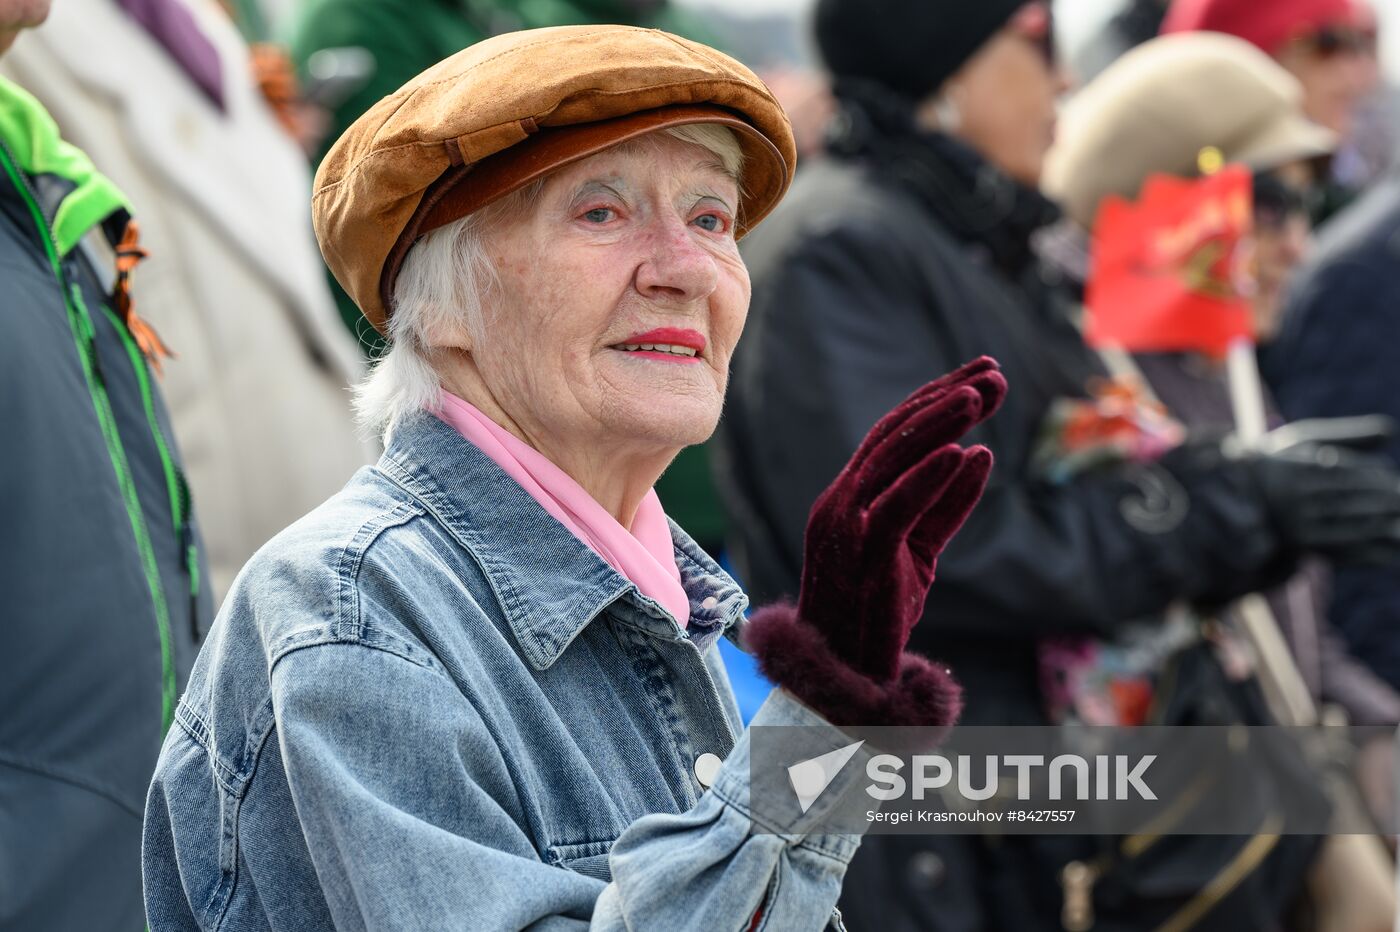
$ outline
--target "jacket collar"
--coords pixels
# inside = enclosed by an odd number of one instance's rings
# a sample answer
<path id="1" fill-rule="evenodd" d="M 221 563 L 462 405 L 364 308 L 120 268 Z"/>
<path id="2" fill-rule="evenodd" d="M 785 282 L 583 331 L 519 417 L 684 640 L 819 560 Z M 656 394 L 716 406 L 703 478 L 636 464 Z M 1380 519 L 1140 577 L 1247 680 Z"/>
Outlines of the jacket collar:
<path id="1" fill-rule="evenodd" d="M 67 255 L 91 229 L 117 212 L 130 209 L 126 199 L 111 181 L 99 173 L 85 154 L 63 140 L 53 119 L 31 95 L 7 79 L 0 77 L 0 139 L 18 163 L 18 168 L 30 176 L 42 203 L 40 207 L 50 226 L 59 255 Z"/>
<path id="2" fill-rule="evenodd" d="M 681 582 L 691 602 L 691 621 L 684 632 L 669 614 L 552 517 L 531 496 L 473 444 L 436 417 L 421 413 L 398 424 L 377 469 L 420 502 L 475 560 L 488 579 L 522 652 L 538 670 L 550 667 L 588 624 L 610 607 L 616 619 L 667 640 L 690 640 L 703 651 L 736 623 L 749 602 L 738 586 L 674 521 L 670 526 Z"/>
<path id="3" fill-rule="evenodd" d="M 873 168 L 873 176 L 910 194 L 960 241 L 980 246 L 999 270 L 1018 277 L 1035 262 L 1030 240 L 1035 232 L 1059 219 L 1059 209 L 1039 192 L 1012 179 L 965 143 L 946 134 L 916 127 L 911 103 L 880 85 L 842 79 L 836 88 L 840 108 L 828 141 L 829 150 L 835 157 L 862 160 Z"/>
<path id="4" fill-rule="evenodd" d="M 1077 299 L 1082 301 L 1091 270 L 1091 245 L 1089 233 L 1072 220 L 1066 218 L 1037 232 L 1033 242 L 1037 254 L 1042 261 L 1043 268 L 1054 276 L 1055 283 L 1066 285 Z"/>

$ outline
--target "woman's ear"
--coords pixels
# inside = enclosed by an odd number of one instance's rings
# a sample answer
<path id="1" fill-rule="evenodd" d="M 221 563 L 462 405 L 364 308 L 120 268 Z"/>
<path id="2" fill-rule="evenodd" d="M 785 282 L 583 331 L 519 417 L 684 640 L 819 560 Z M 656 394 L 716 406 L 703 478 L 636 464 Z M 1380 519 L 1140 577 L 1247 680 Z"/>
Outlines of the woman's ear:
<path id="1" fill-rule="evenodd" d="M 955 134 L 962 124 L 962 113 L 960 101 L 965 92 L 961 84 L 951 78 L 920 104 L 915 114 L 915 121 L 921 128 Z"/>
<path id="2" fill-rule="evenodd" d="M 454 350 L 470 354 L 473 349 L 471 330 L 461 314 L 453 313 L 439 313 L 435 308 L 433 313 L 427 314 L 423 330 L 424 342 L 430 350 Z"/>

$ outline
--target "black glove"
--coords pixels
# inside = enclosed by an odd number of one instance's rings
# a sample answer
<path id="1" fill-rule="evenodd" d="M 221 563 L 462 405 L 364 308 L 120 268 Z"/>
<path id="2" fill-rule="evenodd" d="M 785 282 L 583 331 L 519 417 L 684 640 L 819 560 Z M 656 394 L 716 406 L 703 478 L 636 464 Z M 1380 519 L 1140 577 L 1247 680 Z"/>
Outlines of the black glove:
<path id="1" fill-rule="evenodd" d="M 1384 461 L 1332 444 L 1303 442 L 1276 453 L 1247 454 L 1238 460 L 1249 472 L 1282 541 L 1297 551 L 1317 553 L 1343 563 L 1400 564 L 1400 475 Z"/>

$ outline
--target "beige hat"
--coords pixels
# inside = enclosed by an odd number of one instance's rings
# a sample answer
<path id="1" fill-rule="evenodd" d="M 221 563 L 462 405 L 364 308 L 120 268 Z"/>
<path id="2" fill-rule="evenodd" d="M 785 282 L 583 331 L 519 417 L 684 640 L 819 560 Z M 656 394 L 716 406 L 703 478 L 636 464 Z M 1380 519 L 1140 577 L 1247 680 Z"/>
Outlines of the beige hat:
<path id="1" fill-rule="evenodd" d="M 1337 142 L 1334 133 L 1307 120 L 1301 110 L 1302 88 L 1295 78 L 1253 44 L 1225 34 L 1198 32 L 1157 37 L 1122 56 L 1071 99 L 1060 116 L 1056 141 L 1047 159 L 1042 187 L 1078 224 L 1090 228 L 1100 203 L 1108 194 L 1134 198 L 1149 175 L 1159 173 L 1194 177 L 1202 149 L 1214 146 L 1227 161 L 1263 170 L 1332 152 Z"/>
<path id="2" fill-rule="evenodd" d="M 393 284 L 405 254 L 419 236 L 469 214 L 559 167 L 645 133 L 687 124 L 719 123 L 734 129 L 745 158 L 737 233 L 747 232 L 774 207 L 791 182 L 796 156 L 790 121 L 762 81 L 741 63 L 703 45 L 655 30 L 620 26 L 566 26 L 503 34 L 474 45 L 425 71 L 362 115 L 331 148 L 315 177 L 312 222 L 328 267 L 375 328 L 385 332 Z"/>

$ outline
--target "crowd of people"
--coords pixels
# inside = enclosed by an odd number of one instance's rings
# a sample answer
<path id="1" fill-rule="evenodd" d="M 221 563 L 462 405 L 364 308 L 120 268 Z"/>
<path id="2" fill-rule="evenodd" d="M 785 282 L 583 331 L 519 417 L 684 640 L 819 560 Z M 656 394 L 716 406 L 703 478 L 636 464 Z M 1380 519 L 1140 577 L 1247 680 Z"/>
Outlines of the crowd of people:
<path id="1" fill-rule="evenodd" d="M 1048 0 L 816 0 L 806 14 L 819 68 L 758 74 L 723 52 L 724 36 L 696 7 L 642 0 L 304 0 L 278 36 L 256 0 L 0 0 L 0 427 L 5 443 L 0 571 L 10 643 L 0 674 L 0 929 L 844 928 L 890 930 L 1385 930 L 1394 928 L 1395 727 L 1400 725 L 1400 284 L 1400 151 L 1368 0 L 1132 0 L 1069 62 Z M 792 812 L 760 812 L 748 793 L 749 725 L 949 725 L 1302 725 L 1335 720 L 1379 729 L 1342 782 L 1375 819 L 1376 835 L 1337 839 L 1262 828 L 1254 835 L 1168 836 L 1145 851 L 1114 835 L 808 835 Z M 1243 440 L 1237 368 L 1201 347 L 1115 348 L 1085 337 L 1101 218 L 1163 177 L 1196 182 L 1225 165 L 1248 172 L 1251 210 L 1245 295 L 1264 391 L 1264 437 Z"/>

